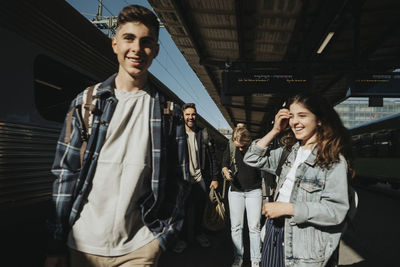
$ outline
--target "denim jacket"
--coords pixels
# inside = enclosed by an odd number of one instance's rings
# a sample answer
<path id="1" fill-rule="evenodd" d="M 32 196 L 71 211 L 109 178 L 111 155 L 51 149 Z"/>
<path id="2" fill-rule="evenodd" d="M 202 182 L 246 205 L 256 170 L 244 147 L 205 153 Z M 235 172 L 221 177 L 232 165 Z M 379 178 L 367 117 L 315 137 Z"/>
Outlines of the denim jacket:
<path id="1" fill-rule="evenodd" d="M 58 141 L 52 171 L 56 178 L 53 184 L 53 214 L 48 223 L 50 235 L 48 250 L 49 255 L 62 254 L 66 248 L 65 242 L 70 229 L 79 216 L 85 198 L 89 192 L 91 183 L 95 172 L 98 158 L 114 111 L 118 101 L 114 93 L 114 86 L 115 74 L 101 84 L 97 90 L 96 96 L 98 100 L 96 104 L 98 112 L 94 114 L 92 127 L 84 157 L 82 167 L 80 163 L 80 148 L 82 144 L 81 132 L 82 124 L 78 111 L 73 114 L 69 141 L 66 143 L 65 138 L 67 123 L 66 119 Z M 170 119 L 170 123 L 166 123 L 162 110 L 164 99 L 163 95 L 155 88 L 151 88 L 150 121 L 152 168 L 151 184 L 152 192 L 141 204 L 142 220 L 147 227 L 151 230 L 158 240 L 162 248 L 166 249 L 167 245 L 182 227 L 183 219 L 184 203 L 189 191 L 190 181 L 187 158 L 188 154 L 184 124 L 179 106 L 174 106 L 174 113 Z M 83 91 L 71 102 L 70 110 L 82 103 Z"/>
<path id="2" fill-rule="evenodd" d="M 295 181 L 290 198 L 294 211 L 294 216 L 285 216 L 284 237 L 284 254 L 286 267 L 295 266 L 313 267 L 325 266 L 330 257 L 339 244 L 349 204 L 347 174 L 347 164 L 344 157 L 340 155 L 340 161 L 332 165 L 329 169 L 323 168 L 316 164 L 316 147 L 303 163 L 298 166 L 295 175 Z M 257 146 L 255 140 L 246 153 L 244 161 L 249 165 L 274 174 L 279 162 L 283 149 L 279 148 L 271 151 Z M 300 144 L 296 143 L 293 147 L 282 168 L 281 174 L 278 179 L 274 199 L 276 199 L 290 169 L 295 160 Z"/>

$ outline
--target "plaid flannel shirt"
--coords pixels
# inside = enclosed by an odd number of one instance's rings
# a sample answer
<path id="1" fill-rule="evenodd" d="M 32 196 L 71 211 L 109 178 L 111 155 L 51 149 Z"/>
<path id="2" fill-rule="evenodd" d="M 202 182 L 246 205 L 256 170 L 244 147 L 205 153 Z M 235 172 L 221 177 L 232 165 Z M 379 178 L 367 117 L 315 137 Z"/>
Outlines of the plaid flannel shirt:
<path id="1" fill-rule="evenodd" d="M 182 226 L 184 214 L 184 203 L 190 188 L 190 181 L 188 167 L 188 156 L 185 129 L 179 105 L 174 104 L 174 113 L 167 118 L 163 113 L 165 99 L 156 89 L 151 88 L 151 113 L 150 125 L 152 152 L 152 174 L 151 181 L 152 193 L 141 203 L 142 219 L 145 225 L 151 230 L 158 240 L 161 246 L 165 250 L 169 242 L 175 237 Z M 95 114 L 82 166 L 80 162 L 80 150 L 82 143 L 81 133 L 82 123 L 77 108 L 72 117 L 69 142 L 65 144 L 66 119 L 58 141 L 52 172 L 56 177 L 53 186 L 53 215 L 49 221 L 50 240 L 49 245 L 49 254 L 62 254 L 66 249 L 66 240 L 70 229 L 79 216 L 83 201 L 87 197 L 91 183 L 95 173 L 98 157 L 105 139 L 108 126 L 118 101 L 114 94 L 114 86 L 115 74 L 101 84 L 97 91 L 97 109 L 101 111 L 100 114 Z M 72 101 L 70 109 L 82 104 L 83 91 Z"/>

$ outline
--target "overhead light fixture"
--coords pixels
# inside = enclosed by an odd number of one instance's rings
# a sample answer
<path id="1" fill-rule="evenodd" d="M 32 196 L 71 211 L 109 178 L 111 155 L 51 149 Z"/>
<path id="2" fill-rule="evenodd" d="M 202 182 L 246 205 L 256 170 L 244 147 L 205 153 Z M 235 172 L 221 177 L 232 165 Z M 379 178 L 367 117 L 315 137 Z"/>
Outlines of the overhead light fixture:
<path id="1" fill-rule="evenodd" d="M 319 48 L 317 52 L 317 54 L 321 54 L 322 53 L 326 46 L 329 42 L 333 36 L 334 34 L 334 32 L 329 32 L 328 34 Z"/>

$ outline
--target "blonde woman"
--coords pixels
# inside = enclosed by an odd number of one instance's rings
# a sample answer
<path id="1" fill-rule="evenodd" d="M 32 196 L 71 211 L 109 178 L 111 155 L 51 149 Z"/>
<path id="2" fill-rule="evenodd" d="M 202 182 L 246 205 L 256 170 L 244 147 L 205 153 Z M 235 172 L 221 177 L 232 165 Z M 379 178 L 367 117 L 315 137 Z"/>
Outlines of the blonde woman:
<path id="1" fill-rule="evenodd" d="M 253 167 L 248 166 L 243 162 L 243 158 L 251 142 L 250 132 L 240 123 L 233 131 L 232 139 L 225 150 L 223 160 L 223 170 L 224 175 L 231 183 L 228 194 L 231 225 L 231 233 L 234 249 L 234 254 L 235 258 L 232 267 L 237 267 L 242 266 L 244 249 L 243 246 L 242 233 L 244 222 L 244 214 L 246 210 L 250 241 L 250 246 L 251 266 L 256 267 L 260 265 L 261 257 L 260 222 L 261 216 L 262 196 L 260 171 Z"/>

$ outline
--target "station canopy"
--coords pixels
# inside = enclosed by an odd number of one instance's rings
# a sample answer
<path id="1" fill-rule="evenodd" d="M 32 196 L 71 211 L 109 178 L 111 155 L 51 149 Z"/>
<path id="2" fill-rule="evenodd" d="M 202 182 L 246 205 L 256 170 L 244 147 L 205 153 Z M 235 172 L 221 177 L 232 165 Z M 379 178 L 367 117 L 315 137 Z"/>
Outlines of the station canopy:
<path id="1" fill-rule="evenodd" d="M 275 114 L 289 96 L 304 91 L 323 95 L 333 104 L 339 103 L 351 95 L 357 96 L 364 95 L 379 82 L 381 87 L 371 91 L 376 95 L 385 95 L 383 82 L 389 81 L 392 94 L 399 94 L 399 88 L 393 90 L 393 78 L 399 77 L 391 73 L 400 66 L 400 0 L 224 0 L 148 0 L 178 47 L 232 128 L 238 123 L 245 123 L 254 136 L 259 136 L 265 133 L 270 127 Z"/>

